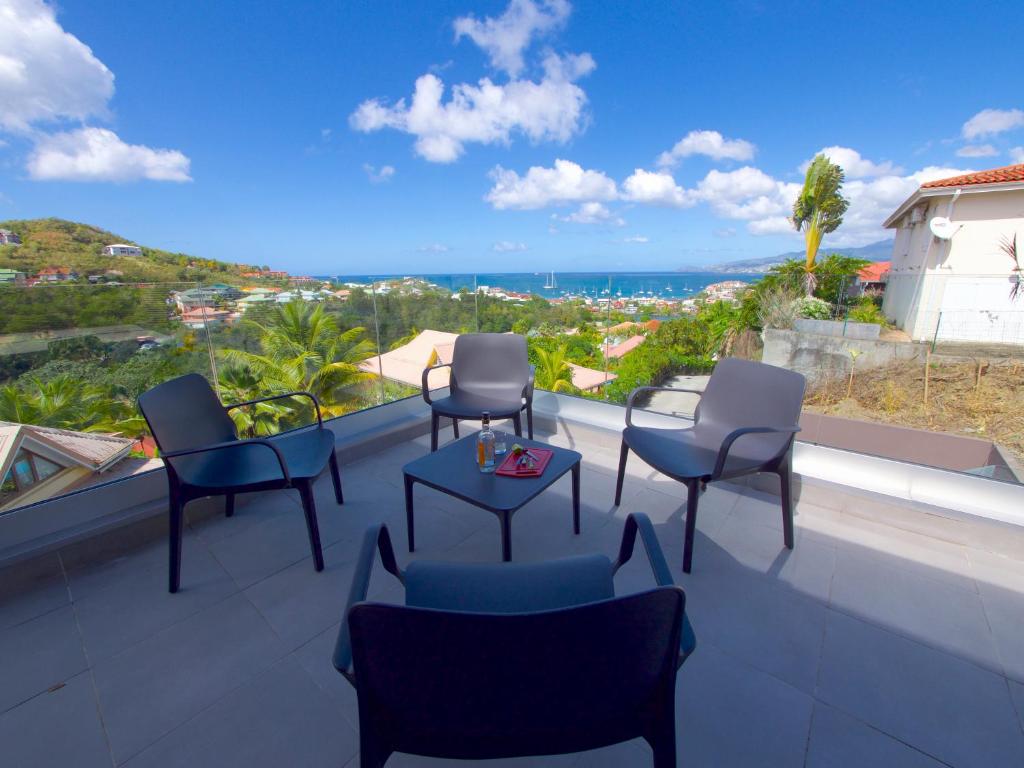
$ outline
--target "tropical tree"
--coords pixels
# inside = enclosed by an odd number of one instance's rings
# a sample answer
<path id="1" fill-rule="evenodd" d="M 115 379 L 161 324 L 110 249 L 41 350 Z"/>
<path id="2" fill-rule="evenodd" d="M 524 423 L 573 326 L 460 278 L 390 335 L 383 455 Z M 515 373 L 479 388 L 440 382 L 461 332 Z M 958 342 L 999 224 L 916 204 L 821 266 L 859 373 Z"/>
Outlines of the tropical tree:
<path id="1" fill-rule="evenodd" d="M 535 376 L 535 384 L 537 388 L 553 392 L 567 392 L 573 390 L 570 367 L 567 357 L 567 346 L 563 345 L 552 350 L 547 350 L 537 346 L 535 351 L 537 360 Z"/>
<path id="2" fill-rule="evenodd" d="M 144 432 L 144 422 L 124 401 L 114 398 L 103 388 L 67 374 L 62 374 L 46 380 L 29 379 L 16 385 L 10 384 L 0 387 L 0 420 L 49 427 L 82 431 L 126 434 L 134 436 Z"/>
<path id="3" fill-rule="evenodd" d="M 850 203 L 841 193 L 844 176 L 842 168 L 828 160 L 824 154 L 817 154 L 807 169 L 803 188 L 794 203 L 791 221 L 797 231 L 803 231 L 806 245 L 804 271 L 804 281 L 807 296 L 812 296 L 816 285 L 815 261 L 823 236 L 837 230 Z"/>
<path id="4" fill-rule="evenodd" d="M 261 353 L 230 349 L 222 351 L 222 356 L 229 365 L 246 369 L 258 384 L 252 393 L 269 394 L 291 391 L 309 391 L 319 399 L 325 416 L 335 416 L 350 411 L 355 406 L 358 396 L 353 390 L 354 385 L 373 377 L 358 368 L 359 362 L 373 355 L 376 349 L 365 337 L 365 328 L 356 327 L 341 332 L 334 318 L 326 313 L 322 304 L 312 307 L 306 302 L 294 301 L 273 310 L 265 322 L 248 321 L 259 331 Z M 312 414 L 306 398 L 295 398 L 290 407 L 303 416 Z M 240 381 L 239 374 L 231 372 L 228 387 L 234 386 Z"/>

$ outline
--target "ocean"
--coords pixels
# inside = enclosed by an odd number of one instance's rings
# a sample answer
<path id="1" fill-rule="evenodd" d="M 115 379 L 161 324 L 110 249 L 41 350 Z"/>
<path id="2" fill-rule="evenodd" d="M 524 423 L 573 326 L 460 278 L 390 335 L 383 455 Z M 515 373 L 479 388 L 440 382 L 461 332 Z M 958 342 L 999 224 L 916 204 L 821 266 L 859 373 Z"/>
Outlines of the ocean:
<path id="1" fill-rule="evenodd" d="M 397 280 L 409 277 L 421 278 L 454 292 L 464 288 L 471 290 L 480 286 L 498 287 L 519 293 L 533 293 L 546 298 L 555 298 L 565 296 L 582 296 L 651 297 L 669 299 L 681 299 L 693 296 L 710 284 L 730 280 L 753 282 L 761 278 L 762 274 L 732 274 L 689 272 L 624 272 L 610 273 L 566 272 L 553 274 L 529 273 L 457 274 L 347 275 L 317 276 L 340 282 L 366 283 Z"/>

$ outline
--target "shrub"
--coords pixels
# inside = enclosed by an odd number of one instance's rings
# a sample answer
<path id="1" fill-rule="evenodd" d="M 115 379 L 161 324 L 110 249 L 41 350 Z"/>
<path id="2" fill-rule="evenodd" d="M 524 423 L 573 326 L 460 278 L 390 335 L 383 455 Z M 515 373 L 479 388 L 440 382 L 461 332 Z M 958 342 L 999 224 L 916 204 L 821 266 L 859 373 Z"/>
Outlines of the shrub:
<path id="1" fill-rule="evenodd" d="M 856 305 L 849 310 L 848 317 L 849 321 L 864 323 L 872 323 L 880 325 L 886 325 L 886 318 L 874 301 L 869 298 L 862 300 Z"/>
<path id="2" fill-rule="evenodd" d="M 773 328 L 787 330 L 793 328 L 794 322 L 800 316 L 797 308 L 798 294 L 794 291 L 785 287 L 777 287 L 763 292 L 760 296 L 757 305 L 757 316 L 762 328 Z"/>
<path id="3" fill-rule="evenodd" d="M 821 320 L 827 320 L 831 318 L 832 311 L 829 303 L 821 299 L 814 297 L 803 297 L 798 299 L 793 303 L 798 317 L 803 318 Z"/>

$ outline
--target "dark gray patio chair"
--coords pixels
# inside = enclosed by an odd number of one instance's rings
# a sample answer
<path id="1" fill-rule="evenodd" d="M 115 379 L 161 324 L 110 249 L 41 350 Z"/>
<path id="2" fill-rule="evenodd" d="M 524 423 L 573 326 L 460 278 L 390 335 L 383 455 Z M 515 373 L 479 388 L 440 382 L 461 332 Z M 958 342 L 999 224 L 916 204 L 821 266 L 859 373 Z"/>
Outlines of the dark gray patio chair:
<path id="1" fill-rule="evenodd" d="M 620 504 L 627 458 L 630 450 L 656 470 L 687 485 L 687 499 L 683 570 L 690 573 L 699 495 L 708 483 L 760 472 L 773 472 L 780 476 L 784 540 L 786 548 L 793 549 L 793 520 L 791 474 L 792 445 L 799 426 L 805 380 L 801 374 L 775 366 L 734 358 L 727 358 L 718 362 L 704 391 L 665 387 L 639 387 L 632 392 L 627 402 L 626 427 L 623 431 L 616 489 L 615 504 Z M 685 429 L 663 429 L 634 426 L 632 422 L 632 411 L 637 395 L 651 391 L 695 392 L 702 395 L 695 412 L 693 427 Z"/>
<path id="2" fill-rule="evenodd" d="M 334 433 L 323 427 L 319 403 L 313 394 L 305 392 L 283 393 L 224 407 L 206 379 L 197 373 L 166 381 L 142 394 L 138 403 L 156 442 L 165 466 L 169 489 L 169 592 L 177 592 L 180 584 L 180 566 L 184 507 L 190 500 L 220 494 L 226 496 L 226 516 L 233 516 L 235 494 L 240 493 L 293 488 L 299 492 L 304 512 L 315 569 L 320 572 L 324 566 L 312 486 L 317 477 L 329 466 L 338 505 L 343 503 L 341 480 L 334 448 Z M 268 401 L 299 396 L 310 398 L 316 410 L 317 426 L 313 429 L 291 432 L 271 438 L 239 439 L 229 412 L 234 409 Z"/>
<path id="3" fill-rule="evenodd" d="M 380 768 L 394 751 L 450 759 L 478 759 L 574 753 L 642 737 L 653 747 L 655 768 L 673 768 L 676 764 L 674 687 L 678 670 L 697 643 L 685 613 L 685 593 L 674 582 L 648 517 L 637 513 L 628 517 L 616 562 L 600 554 L 546 562 L 489 564 L 412 562 L 404 572 L 398 568 L 386 525 L 372 526 L 365 535 L 333 657 L 334 666 L 354 685 L 358 695 L 361 767 Z M 644 592 L 616 598 L 612 576 L 631 556 L 638 531 L 659 587 Z M 365 602 L 373 564 L 378 550 L 385 569 L 405 584 L 405 605 Z"/>
<path id="4" fill-rule="evenodd" d="M 526 411 L 529 438 L 533 439 L 533 421 L 532 404 L 534 385 L 534 370 L 528 361 L 526 339 L 518 334 L 479 333 L 461 335 L 456 338 L 452 362 L 433 366 L 424 370 L 422 376 L 422 396 L 432 409 L 431 440 L 431 451 L 437 450 L 439 420 L 441 416 L 452 418 L 455 438 L 459 437 L 458 420 L 480 420 L 485 410 L 494 419 L 512 418 L 516 435 L 522 436 L 521 411 Z M 450 395 L 438 400 L 431 400 L 428 382 L 430 371 L 450 367 Z"/>

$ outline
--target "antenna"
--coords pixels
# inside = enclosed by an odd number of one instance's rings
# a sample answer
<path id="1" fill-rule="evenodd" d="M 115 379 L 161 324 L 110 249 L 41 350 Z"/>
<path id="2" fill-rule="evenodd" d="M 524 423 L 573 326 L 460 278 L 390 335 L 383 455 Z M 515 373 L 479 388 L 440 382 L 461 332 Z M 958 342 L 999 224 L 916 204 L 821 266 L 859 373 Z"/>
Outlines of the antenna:
<path id="1" fill-rule="evenodd" d="M 961 227 L 954 224 L 948 217 L 936 216 L 929 221 L 929 227 L 933 235 L 940 240 L 949 240 Z"/>

